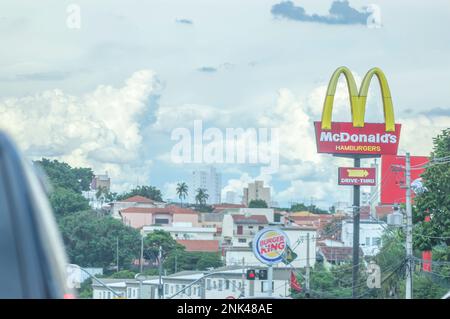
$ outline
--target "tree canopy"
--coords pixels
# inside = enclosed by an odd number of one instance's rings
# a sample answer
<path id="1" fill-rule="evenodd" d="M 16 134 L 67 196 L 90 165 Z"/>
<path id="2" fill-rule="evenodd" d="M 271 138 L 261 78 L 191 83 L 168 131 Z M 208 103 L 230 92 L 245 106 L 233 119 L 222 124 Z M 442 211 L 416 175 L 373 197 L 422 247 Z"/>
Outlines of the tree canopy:
<path id="1" fill-rule="evenodd" d="M 124 193 L 117 196 L 117 200 L 121 200 L 134 196 L 142 196 L 148 198 L 152 200 L 161 202 L 163 201 L 162 196 L 162 194 L 160 190 L 153 186 L 147 186 L 143 185 L 145 186 L 138 186 L 130 191 Z"/>
<path id="2" fill-rule="evenodd" d="M 251 200 L 249 203 L 248 207 L 251 208 L 267 208 L 268 206 L 268 205 L 264 200 L 260 199 L 255 199 L 257 200 Z"/>

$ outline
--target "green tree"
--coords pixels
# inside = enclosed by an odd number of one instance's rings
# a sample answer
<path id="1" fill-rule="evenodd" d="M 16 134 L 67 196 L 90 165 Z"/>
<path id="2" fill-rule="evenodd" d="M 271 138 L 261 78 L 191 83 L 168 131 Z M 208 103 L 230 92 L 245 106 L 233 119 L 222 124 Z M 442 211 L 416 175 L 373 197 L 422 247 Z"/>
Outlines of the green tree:
<path id="1" fill-rule="evenodd" d="M 307 211 L 308 209 L 308 208 L 305 204 L 301 203 L 297 203 L 290 206 L 292 207 L 289 209 L 293 212 L 298 211 Z"/>
<path id="2" fill-rule="evenodd" d="M 209 268 L 215 268 L 219 267 L 223 265 L 220 254 L 212 252 L 188 252 L 184 250 L 173 250 L 167 257 L 164 263 L 164 269 L 171 273 L 175 272 L 175 267 L 177 271 L 190 270 L 205 270 Z"/>
<path id="3" fill-rule="evenodd" d="M 433 139 L 433 150 L 430 156 L 431 160 L 425 171 L 422 175 L 423 180 L 423 184 L 426 190 L 415 197 L 415 203 L 414 220 L 415 224 L 414 241 L 415 246 L 421 250 L 428 250 L 437 245 L 441 245 L 450 246 L 450 146 L 450 128 L 444 130 L 437 137 Z M 431 221 L 427 222 L 424 221 L 427 215 L 431 215 Z M 450 249 L 447 249 L 447 259 L 450 259 Z"/>
<path id="4" fill-rule="evenodd" d="M 208 193 L 207 195 L 207 190 L 203 188 L 199 188 L 196 190 L 196 194 L 195 199 L 197 204 L 198 203 L 200 205 L 206 205 L 206 202 L 209 197 Z"/>
<path id="5" fill-rule="evenodd" d="M 72 191 L 76 193 L 81 193 L 81 191 L 87 191 L 94 176 L 93 172 L 91 168 L 72 168 L 69 164 L 55 160 L 52 161 L 48 159 L 44 158 L 39 161 L 35 161 L 34 164 L 42 169 L 46 174 L 49 179 L 52 186 L 56 188 L 64 188 Z"/>
<path id="6" fill-rule="evenodd" d="M 142 196 L 150 199 L 156 201 L 162 202 L 162 194 L 160 190 L 153 186 L 137 186 L 137 187 L 133 189 L 129 192 L 127 192 L 117 196 L 117 200 L 121 200 L 134 196 Z"/>
<path id="7" fill-rule="evenodd" d="M 59 226 L 66 247 L 66 251 L 70 262 L 85 267 L 100 267 L 107 268 L 116 264 L 116 243 L 118 237 L 119 243 L 119 267 L 122 269 L 130 268 L 132 259 L 139 258 L 140 244 L 140 233 L 135 229 L 125 225 L 120 221 L 108 216 L 97 216 L 96 212 L 88 211 L 83 211 L 64 216 L 59 219 Z"/>
<path id="8" fill-rule="evenodd" d="M 155 230 L 147 235 L 144 239 L 144 257 L 145 259 L 154 261 L 157 260 L 159 253 L 159 247 L 162 246 L 162 254 L 163 260 L 171 253 L 175 250 L 183 251 L 185 247 L 179 244 L 173 239 L 169 233 L 163 230 Z"/>
<path id="9" fill-rule="evenodd" d="M 49 197 L 50 202 L 54 212 L 58 218 L 62 216 L 80 211 L 89 209 L 89 205 L 88 200 L 84 198 L 81 194 L 77 193 L 72 190 L 61 187 L 56 187 L 52 192 Z"/>
<path id="10" fill-rule="evenodd" d="M 188 185 L 184 182 L 180 182 L 182 183 L 178 183 L 176 188 L 176 192 L 180 200 L 181 206 L 182 208 L 182 200 L 186 198 L 188 194 Z"/>
<path id="11" fill-rule="evenodd" d="M 248 206 L 250 208 L 267 208 L 268 206 L 266 202 L 264 200 L 260 199 L 255 199 L 257 200 L 251 200 Z"/>

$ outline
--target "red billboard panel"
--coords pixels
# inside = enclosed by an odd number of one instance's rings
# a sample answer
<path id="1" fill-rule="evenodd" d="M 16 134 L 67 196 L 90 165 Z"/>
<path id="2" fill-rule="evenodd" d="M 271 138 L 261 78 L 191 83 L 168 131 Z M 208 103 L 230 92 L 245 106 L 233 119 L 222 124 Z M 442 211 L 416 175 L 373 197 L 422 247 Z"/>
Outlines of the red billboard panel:
<path id="1" fill-rule="evenodd" d="M 321 122 L 314 122 L 315 128 L 317 149 L 318 153 L 345 154 L 356 154 L 375 155 L 389 154 L 393 155 L 397 154 L 401 125 L 395 123 L 395 132 L 385 132 L 385 123 L 366 123 L 362 128 L 354 127 L 352 122 L 332 122 L 331 126 L 331 130 L 322 130 L 321 126 Z"/>
<path id="2" fill-rule="evenodd" d="M 376 186 L 376 168 L 360 168 L 344 167 L 340 167 L 338 171 L 338 185 L 349 185 L 372 186 Z"/>
<path id="3" fill-rule="evenodd" d="M 383 155 L 381 158 L 381 171 L 380 196 L 381 204 L 388 205 L 405 203 L 405 173 L 404 175 L 405 160 L 404 156 Z M 419 178 L 421 174 L 425 171 L 424 165 L 428 164 L 428 158 L 423 156 L 410 156 L 411 168 L 411 183 L 415 180 Z M 414 196 L 414 192 L 412 192 L 412 196 Z"/>

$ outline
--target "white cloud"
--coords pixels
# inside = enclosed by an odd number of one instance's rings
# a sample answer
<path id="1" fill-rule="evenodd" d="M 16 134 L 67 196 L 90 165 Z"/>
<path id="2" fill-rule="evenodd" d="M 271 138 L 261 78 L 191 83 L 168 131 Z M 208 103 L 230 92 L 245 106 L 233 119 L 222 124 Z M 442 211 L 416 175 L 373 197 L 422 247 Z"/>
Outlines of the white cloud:
<path id="1" fill-rule="evenodd" d="M 154 73 L 149 70 L 141 70 L 132 74 L 123 87 L 117 88 L 106 85 L 100 85 L 93 92 L 79 96 L 74 96 L 57 89 L 44 91 L 36 95 L 19 98 L 7 98 L 0 101 L 0 127 L 8 132 L 15 139 L 26 154 L 33 158 L 47 157 L 61 159 L 74 166 L 88 166 L 99 172 L 107 171 L 112 176 L 114 185 L 124 190 L 139 180 L 143 184 L 149 177 L 151 159 L 142 159 L 143 141 L 141 123 L 141 118 L 151 111 L 147 102 L 149 98 L 159 88 L 159 83 Z"/>
<path id="2" fill-rule="evenodd" d="M 418 155 L 429 156 L 432 149 L 433 142 L 433 138 L 437 136 L 442 130 L 450 127 L 450 116 L 443 115 L 437 116 L 422 114 L 419 115 L 400 119 L 397 122 L 402 124 L 399 149 L 399 153 L 409 152 L 413 155 Z"/>

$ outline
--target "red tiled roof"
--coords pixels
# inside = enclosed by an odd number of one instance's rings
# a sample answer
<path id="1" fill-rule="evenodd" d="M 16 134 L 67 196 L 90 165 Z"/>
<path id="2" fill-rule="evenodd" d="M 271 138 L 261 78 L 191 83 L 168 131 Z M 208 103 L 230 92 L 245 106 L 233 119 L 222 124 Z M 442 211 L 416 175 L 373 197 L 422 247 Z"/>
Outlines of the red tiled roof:
<path id="1" fill-rule="evenodd" d="M 328 261 L 345 261 L 352 260 L 352 254 L 353 248 L 351 247 L 335 247 L 323 246 L 319 246 L 319 249 Z M 363 253 L 361 247 L 360 250 L 360 256 L 363 256 Z"/>
<path id="2" fill-rule="evenodd" d="M 199 214 L 195 211 L 190 209 L 181 208 L 176 206 L 169 206 L 162 208 L 150 207 L 152 208 L 138 207 L 132 207 L 126 208 L 121 210 L 121 213 L 138 213 L 157 214 L 171 214 L 169 215 L 178 214 L 193 214 L 197 215 Z"/>
<path id="3" fill-rule="evenodd" d="M 268 221 L 265 215 L 253 215 L 249 216 L 241 215 L 232 215 L 232 216 L 234 223 L 239 224 L 268 224 Z"/>
<path id="4" fill-rule="evenodd" d="M 154 201 L 148 198 L 141 196 L 133 196 L 126 199 L 122 200 L 122 202 L 130 202 L 147 203 L 154 203 Z"/>
<path id="5" fill-rule="evenodd" d="M 219 241 L 217 240 L 177 240 L 178 243 L 182 245 L 186 248 L 186 251 L 191 251 L 210 252 L 218 252 L 219 250 Z"/>
<path id="6" fill-rule="evenodd" d="M 394 210 L 393 205 L 385 205 L 381 206 L 375 206 L 376 212 L 377 217 L 381 218 L 391 213 L 393 213 Z"/>

